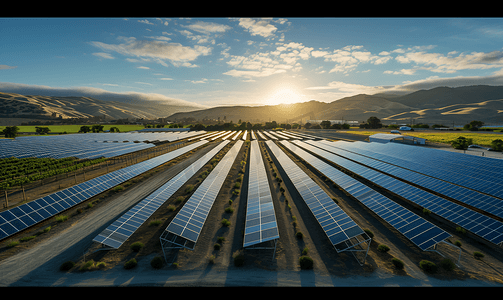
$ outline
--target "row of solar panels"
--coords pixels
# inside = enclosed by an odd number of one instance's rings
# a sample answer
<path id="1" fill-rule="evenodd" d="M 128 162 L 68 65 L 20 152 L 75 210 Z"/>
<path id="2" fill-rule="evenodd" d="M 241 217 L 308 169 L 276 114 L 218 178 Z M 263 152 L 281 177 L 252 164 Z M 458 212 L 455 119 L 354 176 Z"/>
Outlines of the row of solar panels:
<path id="1" fill-rule="evenodd" d="M 164 141 L 174 141 L 198 135 L 204 134 L 204 131 L 192 131 L 194 132 L 156 133 L 98 133 L 76 134 L 45 136 L 38 136 L 20 137 L 13 140 L 7 139 L 0 140 L 0 158 L 16 157 L 21 158 L 31 157 L 46 158 L 46 157 L 53 158 L 76 157 L 82 159 L 92 159 L 100 157 L 114 157 L 156 146 L 145 142 Z"/>
<path id="2" fill-rule="evenodd" d="M 295 140 L 295 144 L 334 163 L 339 166 L 401 197 L 431 211 L 433 213 L 455 224 L 496 245 L 501 245 L 503 241 L 503 223 L 499 221 L 439 196 L 431 193 L 421 188 L 409 184 L 403 181 L 390 176 L 385 173 L 377 171 L 368 167 L 362 162 L 358 163 L 347 158 L 340 152 L 336 155 L 336 150 L 325 142 L 317 142 L 311 141 L 307 143 Z M 338 144 L 341 142 L 332 142 L 332 144 Z M 387 167 L 391 169 L 392 165 Z"/>
<path id="3" fill-rule="evenodd" d="M 163 164 L 208 142 L 206 141 L 200 141 L 184 147 L 122 169 L 111 172 L 49 195 L 7 210 L 0 213 L 0 240 L 4 239 L 23 230 L 93 197 L 147 171 Z"/>

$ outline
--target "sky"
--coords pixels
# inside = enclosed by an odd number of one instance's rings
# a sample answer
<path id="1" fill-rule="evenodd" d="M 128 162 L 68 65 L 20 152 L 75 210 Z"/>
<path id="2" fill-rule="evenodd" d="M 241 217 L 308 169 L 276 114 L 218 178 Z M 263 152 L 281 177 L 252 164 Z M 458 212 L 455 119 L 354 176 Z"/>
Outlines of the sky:
<path id="1" fill-rule="evenodd" d="M 490 85 L 503 85 L 503 18 L 288 18 L 123 18 L 0 18 L 0 92 L 10 92 L 28 95 L 41 94 L 52 96 L 87 96 L 105 99 L 131 98 L 151 101 L 156 100 L 205 107 L 237 105 L 267 105 L 286 104 L 314 100 L 328 102 L 359 94 L 373 94 L 383 92 L 409 92 L 441 86 Z"/>

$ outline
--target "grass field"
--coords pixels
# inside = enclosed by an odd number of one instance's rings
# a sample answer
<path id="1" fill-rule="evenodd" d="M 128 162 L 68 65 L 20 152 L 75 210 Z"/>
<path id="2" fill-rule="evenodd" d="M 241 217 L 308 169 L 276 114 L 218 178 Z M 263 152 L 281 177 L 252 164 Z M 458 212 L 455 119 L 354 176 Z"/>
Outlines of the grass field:
<path id="1" fill-rule="evenodd" d="M 35 126 L 16 126 L 19 128 L 19 132 L 36 132 L 35 127 L 39 126 L 42 127 L 48 127 L 51 131 L 51 133 L 67 132 L 68 133 L 77 133 L 82 125 L 37 125 Z M 123 125 L 103 124 L 105 130 L 109 130 L 111 126 L 119 128 L 120 132 L 125 132 L 143 129 L 145 127 L 142 125 Z M 4 126 L 0 126 L 0 132 L 6 127 Z"/>
<path id="2" fill-rule="evenodd" d="M 430 133 L 426 133 L 412 132 L 402 133 L 405 135 L 412 136 L 425 139 L 429 141 L 434 142 L 449 144 L 456 139 L 461 136 L 473 139 L 473 143 L 478 145 L 491 146 L 491 142 L 494 140 L 499 139 L 503 140 L 503 135 L 476 133 L 463 131 L 464 132 L 448 132 Z M 346 133 L 366 135 L 372 135 L 378 133 L 371 131 L 346 131 Z"/>

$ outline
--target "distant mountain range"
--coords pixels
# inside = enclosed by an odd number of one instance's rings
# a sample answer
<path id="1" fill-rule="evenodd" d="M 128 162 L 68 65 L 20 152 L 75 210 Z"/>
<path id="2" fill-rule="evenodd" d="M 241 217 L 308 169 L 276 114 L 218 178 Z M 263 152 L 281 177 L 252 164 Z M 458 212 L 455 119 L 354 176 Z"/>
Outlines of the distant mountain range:
<path id="1" fill-rule="evenodd" d="M 176 113 L 168 118 L 173 121 L 188 117 L 193 117 L 199 120 L 204 118 L 217 119 L 236 122 L 239 120 L 253 122 L 259 121 L 294 122 L 305 122 L 310 119 L 323 120 L 351 120 L 365 122 L 370 116 L 376 116 L 386 124 L 394 122 L 398 124 L 403 123 L 444 123 L 444 125 L 463 125 L 474 120 L 480 120 L 487 124 L 494 123 L 503 124 L 503 86 L 465 86 L 455 88 L 439 87 L 428 90 L 421 90 L 404 95 L 388 94 L 383 93 L 372 95 L 361 94 L 344 98 L 328 103 L 312 100 L 307 102 L 285 105 L 250 107 L 238 106 L 218 107 L 182 113 Z"/>
<path id="2" fill-rule="evenodd" d="M 203 109 L 196 105 L 174 104 L 151 101 L 120 102 L 99 100 L 89 97 L 70 97 L 28 96 L 11 93 L 0 93 L 0 118 L 24 117 L 36 119 L 41 116 L 49 116 L 54 112 L 64 118 L 72 117 L 107 116 L 114 119 L 125 118 L 143 118 L 150 119 L 165 117 L 172 121 L 193 117 L 197 120 L 220 118 L 221 122 L 230 122 L 247 121 L 252 123 L 274 121 L 281 123 L 305 122 L 310 119 L 366 121 L 370 116 L 376 116 L 386 124 L 394 122 L 398 124 L 411 122 L 432 124 L 437 123 L 462 125 L 477 119 L 488 124 L 503 124 L 503 86 L 480 86 L 446 87 L 439 87 L 428 90 L 421 90 L 404 95 L 389 94 L 383 93 L 372 95 L 361 94 L 344 98 L 328 103 L 313 100 L 306 102 L 287 105 L 261 106 L 228 106 Z"/>

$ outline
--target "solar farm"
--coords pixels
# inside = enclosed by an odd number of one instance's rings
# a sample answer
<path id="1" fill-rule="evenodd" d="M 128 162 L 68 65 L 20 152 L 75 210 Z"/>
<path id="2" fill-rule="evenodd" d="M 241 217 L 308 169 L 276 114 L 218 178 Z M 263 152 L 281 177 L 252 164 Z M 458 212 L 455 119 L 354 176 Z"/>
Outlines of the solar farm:
<path id="1" fill-rule="evenodd" d="M 443 267 L 447 260 L 456 267 L 454 271 L 439 267 L 436 273 L 452 279 L 477 278 L 503 283 L 503 184 L 500 178 L 503 173 L 503 160 L 439 150 L 420 145 L 332 140 L 299 131 L 208 131 L 103 133 L 72 134 L 44 137 L 26 137 L 0 141 L 0 159 L 36 157 L 47 158 L 111 159 L 141 151 L 153 151 L 147 159 L 38 197 L 0 209 L 0 273 L 3 260 L 16 257 L 19 250 L 57 238 L 52 251 L 59 253 L 58 242 L 80 245 L 75 253 L 63 252 L 65 260 L 52 259 L 56 270 L 70 257 L 77 263 L 65 272 L 82 273 L 82 266 L 92 260 L 91 268 L 108 270 L 125 267 L 132 259 L 146 266 L 141 270 L 204 270 L 209 267 L 224 270 L 234 268 L 299 271 L 309 269 L 338 276 L 365 275 L 381 270 L 397 275 L 409 276 L 418 271 L 428 273 L 419 263 L 426 260 Z M 161 144 L 180 143 L 178 147 L 155 151 Z M 486 254 L 484 261 L 474 257 L 474 252 Z M 154 266 L 153 257 L 162 262 Z"/>

